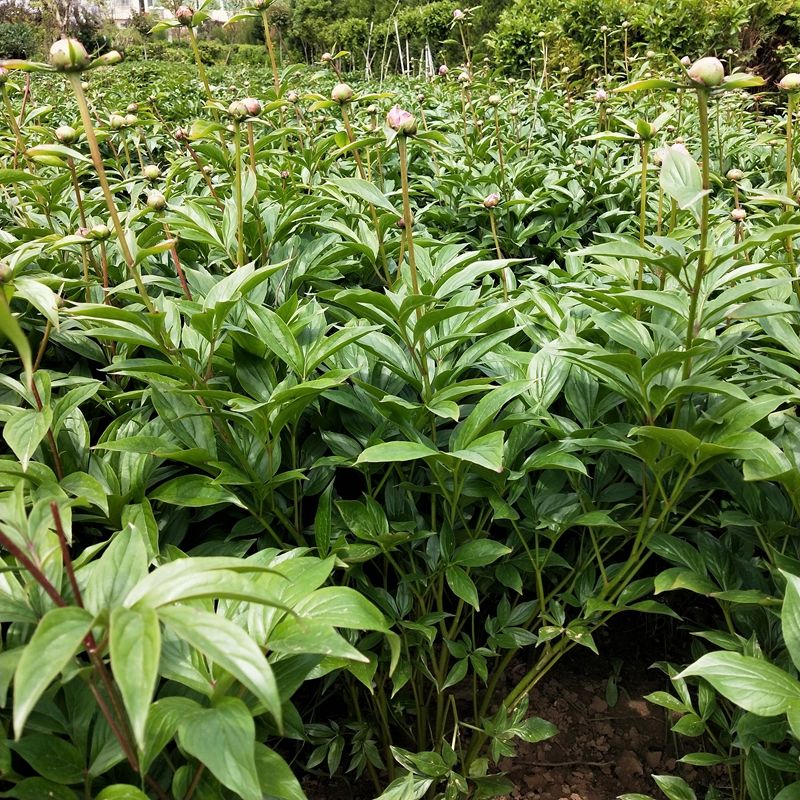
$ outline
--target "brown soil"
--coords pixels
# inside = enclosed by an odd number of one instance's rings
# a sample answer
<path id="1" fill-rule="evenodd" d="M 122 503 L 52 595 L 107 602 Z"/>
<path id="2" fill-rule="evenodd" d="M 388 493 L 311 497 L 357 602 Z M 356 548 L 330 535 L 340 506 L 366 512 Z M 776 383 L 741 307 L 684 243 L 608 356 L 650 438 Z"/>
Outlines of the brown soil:
<path id="1" fill-rule="evenodd" d="M 606 688 L 615 671 L 611 661 L 580 647 L 557 665 L 530 694 L 529 713 L 554 723 L 560 731 L 555 738 L 535 745 L 519 743 L 517 758 L 501 760 L 500 767 L 518 788 L 503 800 L 612 800 L 625 793 L 641 793 L 662 799 L 651 775 L 672 774 L 681 776 L 702 796 L 709 772 L 678 763 L 676 747 L 683 747 L 683 752 L 703 749 L 700 741 L 680 738 L 671 733 L 668 713 L 644 700 L 645 694 L 671 688 L 664 674 L 649 665 L 669 653 L 679 663 L 687 641 L 674 630 L 640 628 L 602 635 L 601 651 L 623 656 L 614 679 L 618 697 L 611 707 L 607 701 Z M 354 785 L 308 776 L 303 784 L 310 800 L 370 800 L 376 795 L 366 784 Z M 520 662 L 510 670 L 506 682 L 510 688 L 525 673 L 526 665 Z"/>
<path id="2" fill-rule="evenodd" d="M 654 774 L 678 774 L 695 786 L 699 777 L 693 768 L 676 763 L 675 743 L 664 711 L 643 700 L 645 694 L 665 688 L 663 674 L 645 669 L 629 675 L 624 668 L 618 682 L 618 699 L 611 708 L 606 701 L 606 688 L 612 671 L 608 662 L 589 656 L 565 664 L 532 692 L 530 700 L 530 712 L 552 722 L 559 728 L 559 734 L 551 740 L 535 745 L 521 744 L 516 759 L 506 759 L 500 765 L 518 787 L 509 800 L 609 800 L 625 793 L 659 794 L 650 776 Z"/>

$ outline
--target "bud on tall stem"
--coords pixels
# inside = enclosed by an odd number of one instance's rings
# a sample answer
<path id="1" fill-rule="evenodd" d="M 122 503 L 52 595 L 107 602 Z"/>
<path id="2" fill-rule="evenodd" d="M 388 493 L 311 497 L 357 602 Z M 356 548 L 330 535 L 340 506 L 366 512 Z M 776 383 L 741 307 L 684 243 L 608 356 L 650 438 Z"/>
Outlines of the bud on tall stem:
<path id="1" fill-rule="evenodd" d="M 140 275 L 138 267 L 128 245 L 124 229 L 121 223 L 114 199 L 110 189 L 88 105 L 82 88 L 80 74 L 76 72 L 67 72 L 66 76 L 74 92 L 76 99 L 97 177 L 118 239 L 118 243 L 131 275 L 144 304 L 148 311 L 154 313 L 155 309 Z"/>
<path id="2" fill-rule="evenodd" d="M 705 85 L 699 85 L 697 89 L 698 105 L 701 139 L 701 150 L 702 190 L 700 222 L 700 237 L 698 259 L 695 278 L 690 293 L 685 348 L 687 352 L 691 349 L 695 336 L 699 303 L 706 266 L 706 253 L 708 245 L 709 214 L 710 204 L 710 156 L 708 103 L 709 91 Z M 692 369 L 692 359 L 687 354 L 682 373 L 684 381 L 690 376 Z M 679 405 L 676 409 L 676 417 L 679 410 Z"/>

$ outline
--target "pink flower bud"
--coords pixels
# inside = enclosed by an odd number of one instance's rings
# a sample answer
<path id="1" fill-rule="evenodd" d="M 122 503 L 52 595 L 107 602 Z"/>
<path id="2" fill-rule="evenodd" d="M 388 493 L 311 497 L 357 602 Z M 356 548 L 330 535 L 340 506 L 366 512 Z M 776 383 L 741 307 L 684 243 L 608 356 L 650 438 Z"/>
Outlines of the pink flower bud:
<path id="1" fill-rule="evenodd" d="M 444 77 L 449 73 L 449 69 L 446 64 L 441 64 L 438 69 L 438 72 L 439 76 Z"/>
<path id="2" fill-rule="evenodd" d="M 194 15 L 194 9 L 186 5 L 181 5 L 175 10 L 174 15 L 175 17 L 181 25 L 187 27 L 191 26 Z"/>
<path id="3" fill-rule="evenodd" d="M 731 211 L 730 217 L 733 221 L 738 224 L 746 220 L 747 216 L 747 212 L 742 208 L 736 208 Z"/>
<path id="4" fill-rule="evenodd" d="M 455 9 L 453 12 L 453 19 L 456 21 L 462 21 L 465 19 L 466 15 L 464 11 L 460 9 Z"/>
<path id="5" fill-rule="evenodd" d="M 246 98 L 241 102 L 243 102 L 250 117 L 258 117 L 262 112 L 262 104 L 257 98 Z"/>
<path id="6" fill-rule="evenodd" d="M 500 194 L 496 193 L 491 193 L 484 199 L 483 204 L 485 208 L 490 209 L 496 208 L 499 205 L 501 198 Z"/>
<path id="7" fill-rule="evenodd" d="M 403 109 L 399 105 L 395 105 L 387 114 L 386 121 L 389 127 L 401 134 L 407 136 L 416 134 L 417 129 L 417 124 L 416 119 L 413 114 Z"/>
<path id="8" fill-rule="evenodd" d="M 594 101 L 599 104 L 606 103 L 608 99 L 608 95 L 606 91 L 602 88 L 598 88 L 594 96 Z"/>

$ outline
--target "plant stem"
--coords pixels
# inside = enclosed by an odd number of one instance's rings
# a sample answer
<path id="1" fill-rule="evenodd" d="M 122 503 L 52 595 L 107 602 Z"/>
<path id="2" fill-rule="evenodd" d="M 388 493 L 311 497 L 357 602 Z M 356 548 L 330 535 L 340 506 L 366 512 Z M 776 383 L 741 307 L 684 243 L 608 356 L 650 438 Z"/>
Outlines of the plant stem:
<path id="1" fill-rule="evenodd" d="M 242 170 L 241 137 L 240 123 L 235 120 L 233 124 L 234 130 L 234 148 L 235 170 L 235 194 L 237 225 L 237 266 L 240 267 L 244 265 L 244 241 L 243 237 L 244 215 L 243 203 Z"/>
<path id="2" fill-rule="evenodd" d="M 149 312 L 153 313 L 155 309 L 145 287 L 134 258 L 128 245 L 124 229 L 121 223 L 109 185 L 88 106 L 81 84 L 81 77 L 79 73 L 67 73 L 67 77 L 75 94 L 95 170 L 118 240 L 119 245 L 128 268 L 145 306 Z"/>
<path id="3" fill-rule="evenodd" d="M 701 141 L 702 177 L 702 185 L 703 195 L 701 201 L 700 236 L 698 259 L 695 278 L 690 292 L 685 349 L 687 354 L 691 349 L 696 333 L 697 316 L 703 279 L 705 274 L 709 224 L 710 188 L 708 96 L 708 90 L 704 87 L 697 88 Z M 692 365 L 692 358 L 687 355 L 683 368 L 682 376 L 685 381 L 691 373 Z"/>
<path id="4" fill-rule="evenodd" d="M 647 203 L 647 180 L 648 164 L 649 142 L 646 140 L 642 140 L 640 150 L 642 163 L 641 168 L 640 202 L 639 217 L 639 241 L 640 247 L 644 247 L 645 242 Z M 637 289 L 642 291 L 644 276 L 644 262 L 640 259 L 638 268 Z"/>
<path id="5" fill-rule="evenodd" d="M 193 52 L 196 64 L 197 70 L 206 93 L 209 102 L 213 102 L 213 97 L 202 60 L 193 27 L 188 25 L 187 30 L 191 48 Z M 215 119 L 217 115 L 214 110 Z"/>
<path id="6" fill-rule="evenodd" d="M 267 49 L 273 76 L 273 82 L 276 99 L 280 97 L 281 86 L 279 73 L 275 56 L 274 47 L 271 36 L 271 27 L 269 23 L 267 10 L 265 8 L 261 13 L 264 31 L 265 42 Z"/>

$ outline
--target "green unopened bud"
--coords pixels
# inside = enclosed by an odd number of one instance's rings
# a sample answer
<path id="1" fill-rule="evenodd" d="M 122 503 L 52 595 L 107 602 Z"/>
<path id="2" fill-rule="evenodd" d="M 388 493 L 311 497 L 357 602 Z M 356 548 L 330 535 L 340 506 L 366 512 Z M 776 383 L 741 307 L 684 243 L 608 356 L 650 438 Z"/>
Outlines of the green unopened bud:
<path id="1" fill-rule="evenodd" d="M 713 87 L 721 85 L 724 80 L 724 67 L 721 61 L 715 57 L 705 57 L 695 61 L 688 71 L 689 77 L 695 82 L 708 87 Z"/>
<path id="2" fill-rule="evenodd" d="M 228 114 L 234 121 L 240 122 L 248 117 L 248 111 L 247 107 L 243 101 L 233 101 L 228 108 Z"/>
<path id="3" fill-rule="evenodd" d="M 494 106 L 499 106 L 503 100 L 499 94 L 493 94 L 489 96 L 488 101 L 489 105 Z"/>
<path id="4" fill-rule="evenodd" d="M 98 241 L 104 241 L 110 238 L 111 232 L 107 225 L 101 224 L 93 226 L 89 232 L 89 237 Z"/>
<path id="5" fill-rule="evenodd" d="M 348 103 L 353 99 L 353 89 L 348 84 L 340 83 L 334 86 L 331 92 L 331 100 L 340 104 Z"/>
<path id="6" fill-rule="evenodd" d="M 127 114 L 124 119 L 124 125 L 127 127 L 135 127 L 138 123 L 138 117 L 134 114 Z"/>
<path id="7" fill-rule="evenodd" d="M 800 90 L 800 74 L 796 73 L 788 73 L 778 83 L 779 88 L 788 92 L 794 92 Z"/>
<path id="8" fill-rule="evenodd" d="M 78 72 L 84 70 L 89 66 L 90 60 L 89 56 L 85 48 L 77 39 L 71 38 L 64 38 L 55 42 L 50 49 L 49 59 L 51 64 L 56 70 L 66 72 Z"/>
<path id="9" fill-rule="evenodd" d="M 726 175 L 727 179 L 732 182 L 738 182 L 742 180 L 745 174 L 739 169 L 733 168 L 728 171 Z"/>
<path id="10" fill-rule="evenodd" d="M 112 114 L 109 119 L 109 125 L 112 130 L 118 130 L 122 129 L 125 125 L 125 118 L 118 114 Z"/>
<path id="11" fill-rule="evenodd" d="M 143 175 L 146 180 L 151 181 L 156 181 L 161 176 L 161 172 L 158 166 L 150 164 L 144 167 L 143 171 Z"/>
<path id="12" fill-rule="evenodd" d="M 128 105 L 127 110 L 126 108 L 127 113 L 135 114 L 139 112 L 139 107 L 138 103 L 132 103 Z"/>
<path id="13" fill-rule="evenodd" d="M 158 211 L 162 211 L 166 206 L 167 202 L 165 197 L 159 190 L 152 190 L 148 192 L 146 201 L 147 205 L 151 210 Z"/>
<path id="14" fill-rule="evenodd" d="M 123 59 L 121 53 L 115 50 L 106 53 L 99 57 L 94 61 L 92 66 L 112 66 L 120 63 Z"/>
<path id="15" fill-rule="evenodd" d="M 56 127 L 55 134 L 58 141 L 64 144 L 71 144 L 77 139 L 77 133 L 75 129 L 67 125 Z"/>

